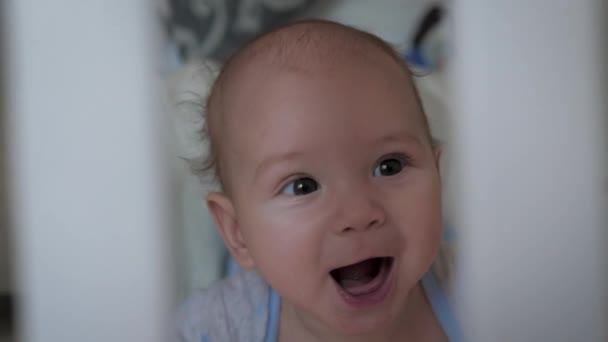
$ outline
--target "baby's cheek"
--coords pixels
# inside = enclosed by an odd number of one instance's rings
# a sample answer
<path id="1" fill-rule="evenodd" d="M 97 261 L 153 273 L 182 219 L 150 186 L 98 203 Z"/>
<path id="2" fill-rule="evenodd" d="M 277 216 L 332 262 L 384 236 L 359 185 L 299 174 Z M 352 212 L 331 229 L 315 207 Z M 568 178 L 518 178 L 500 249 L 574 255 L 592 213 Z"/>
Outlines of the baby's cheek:
<path id="1" fill-rule="evenodd" d="M 412 231 L 411 234 L 412 235 L 411 239 L 417 246 L 419 258 L 416 259 L 420 262 L 416 266 L 421 268 L 424 270 L 428 269 L 435 258 L 439 250 L 441 239 L 441 214 L 440 210 L 431 210 L 426 217 L 420 217 L 416 220 L 415 224 L 418 229 Z"/>
<path id="2" fill-rule="evenodd" d="M 399 201 L 394 201 L 399 204 L 399 208 L 393 208 L 394 218 L 404 238 L 405 244 L 403 251 L 406 262 L 410 264 L 409 268 L 417 270 L 429 266 L 438 251 L 441 239 L 442 214 L 441 209 L 441 201 L 438 187 L 430 181 L 426 183 L 422 182 L 401 197 Z"/>
<path id="3" fill-rule="evenodd" d="M 248 238 L 250 250 L 256 264 L 256 268 L 273 287 L 279 291 L 296 284 L 304 282 L 309 279 L 312 272 L 316 272 L 317 268 L 315 255 L 318 255 L 318 248 L 320 244 L 316 236 L 314 227 L 309 227 L 306 220 L 293 219 L 281 214 L 266 215 L 251 229 L 255 229 L 255 233 L 250 233 Z"/>

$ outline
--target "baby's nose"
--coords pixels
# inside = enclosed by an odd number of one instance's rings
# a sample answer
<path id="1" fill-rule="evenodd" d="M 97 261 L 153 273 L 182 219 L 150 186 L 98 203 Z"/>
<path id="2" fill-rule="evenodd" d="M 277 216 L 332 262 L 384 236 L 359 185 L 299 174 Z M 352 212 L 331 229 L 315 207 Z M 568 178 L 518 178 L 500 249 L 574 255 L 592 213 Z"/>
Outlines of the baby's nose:
<path id="1" fill-rule="evenodd" d="M 380 202 L 374 199 L 369 193 L 353 191 L 342 196 L 340 201 L 338 201 L 339 211 L 338 215 L 340 219 L 334 227 L 337 234 L 353 233 L 358 231 L 361 232 L 383 227 L 386 217 L 384 209 Z"/>

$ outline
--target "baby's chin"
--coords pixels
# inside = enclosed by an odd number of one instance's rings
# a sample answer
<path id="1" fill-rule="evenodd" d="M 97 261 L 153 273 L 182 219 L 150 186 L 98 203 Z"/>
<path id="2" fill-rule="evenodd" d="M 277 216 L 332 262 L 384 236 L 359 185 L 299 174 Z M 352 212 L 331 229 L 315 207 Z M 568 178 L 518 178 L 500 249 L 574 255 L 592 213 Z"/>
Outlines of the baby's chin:
<path id="1" fill-rule="evenodd" d="M 283 296 L 283 305 L 287 305 L 288 310 L 281 310 L 292 323 L 305 326 L 308 330 L 325 331 L 328 335 L 356 338 L 367 341 L 367 335 L 373 340 L 390 332 L 396 332 L 402 324 L 411 302 L 411 295 L 418 291 L 411 291 L 416 288 L 418 282 L 413 280 L 418 277 L 408 277 L 412 270 L 398 262 L 393 261 L 392 257 L 385 258 L 372 258 L 372 261 L 366 261 L 332 271 L 323 286 L 307 292 L 297 291 L 292 287 L 285 287 L 277 289 Z M 375 264 L 380 265 L 378 270 L 371 272 Z M 390 259 L 386 263 L 375 259 Z M 357 274 L 356 280 L 348 277 Z"/>
<path id="2" fill-rule="evenodd" d="M 375 340 L 363 338 L 366 336 L 376 336 L 392 326 L 394 319 L 397 315 L 398 308 L 392 305 L 374 310 L 368 310 L 364 312 L 347 312 L 337 309 L 335 305 L 329 304 L 332 300 L 319 300 L 319 297 L 308 301 L 303 301 L 302 298 L 297 298 L 294 304 L 287 298 L 283 297 L 281 303 L 282 319 L 286 319 L 291 322 L 286 324 L 286 328 L 292 329 L 299 325 L 301 327 L 293 330 L 299 330 L 304 329 L 314 333 L 329 337 L 334 336 L 334 338 L 341 337 L 341 340 L 358 337 L 362 340 Z"/>
<path id="3" fill-rule="evenodd" d="M 401 295 L 404 293 L 395 293 L 386 305 L 379 307 L 375 310 L 371 310 L 364 312 L 346 314 L 342 314 L 334 312 L 323 318 L 329 329 L 339 335 L 355 338 L 356 336 L 359 340 L 372 341 L 378 339 L 379 336 L 384 336 L 390 331 L 395 331 L 403 323 L 401 318 L 405 317 L 406 296 Z"/>
<path id="4" fill-rule="evenodd" d="M 385 332 L 393 325 L 396 314 L 394 313 L 385 311 L 373 314 L 361 315 L 354 317 L 339 317 L 333 316 L 328 323 L 331 330 L 334 331 L 340 335 L 351 337 L 378 336 Z"/>
<path id="5" fill-rule="evenodd" d="M 398 318 L 402 316 L 404 303 L 402 298 L 394 298 L 399 296 L 393 296 L 391 301 L 374 309 L 355 312 L 345 312 L 337 309 L 333 306 L 326 307 L 324 311 L 313 314 L 316 320 L 324 330 L 330 332 L 330 335 L 343 337 L 346 341 L 350 338 L 359 338 L 357 340 L 372 341 L 385 334 L 401 322 L 397 322 Z M 316 311 L 315 308 L 308 308 Z"/>

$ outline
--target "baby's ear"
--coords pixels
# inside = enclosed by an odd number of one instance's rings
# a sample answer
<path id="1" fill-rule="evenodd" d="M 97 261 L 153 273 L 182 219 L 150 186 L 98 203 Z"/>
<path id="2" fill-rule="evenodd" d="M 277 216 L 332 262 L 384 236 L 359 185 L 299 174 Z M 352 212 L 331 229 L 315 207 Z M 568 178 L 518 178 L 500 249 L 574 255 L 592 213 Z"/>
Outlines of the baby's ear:
<path id="1" fill-rule="evenodd" d="M 241 233 L 236 216 L 235 210 L 231 200 L 225 194 L 217 192 L 212 192 L 207 197 L 207 205 L 213 217 L 217 228 L 224 242 L 232 256 L 242 269 L 249 269 L 254 267 L 254 262 L 251 256 Z"/>

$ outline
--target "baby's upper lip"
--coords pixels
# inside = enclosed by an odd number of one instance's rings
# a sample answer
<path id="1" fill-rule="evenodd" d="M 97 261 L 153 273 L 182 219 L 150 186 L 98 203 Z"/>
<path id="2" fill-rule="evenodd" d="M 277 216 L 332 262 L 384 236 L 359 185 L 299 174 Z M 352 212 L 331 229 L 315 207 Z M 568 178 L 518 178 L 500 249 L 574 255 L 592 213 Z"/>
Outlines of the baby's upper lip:
<path id="1" fill-rule="evenodd" d="M 369 259 L 378 258 L 394 258 L 393 256 L 384 254 L 385 255 L 379 254 L 375 254 L 364 257 L 360 257 L 355 259 L 351 262 L 342 263 L 338 265 L 334 265 L 329 271 L 330 272 L 337 269 L 359 263 Z"/>

